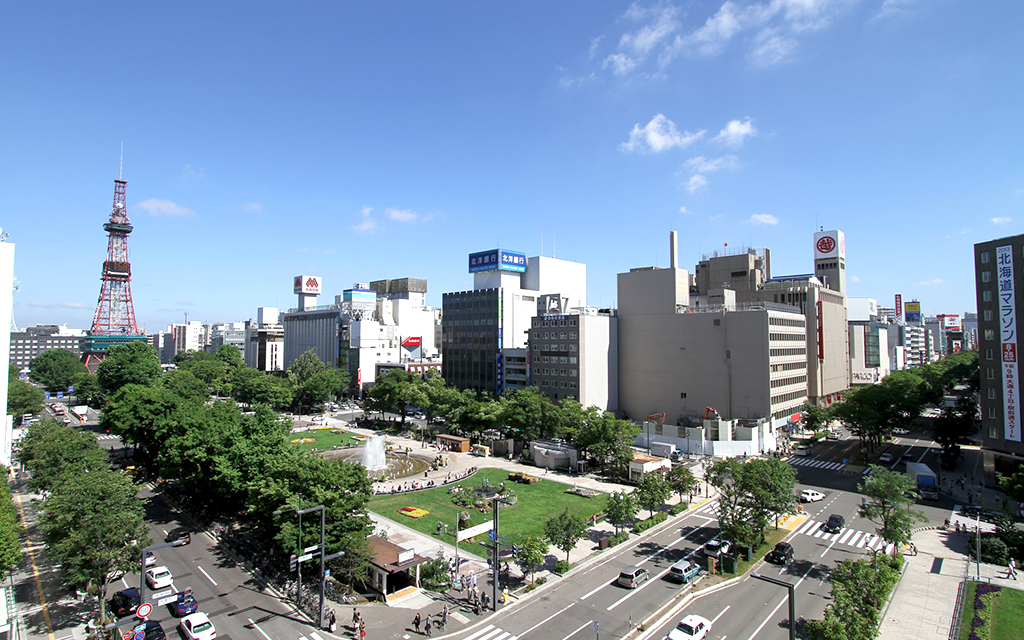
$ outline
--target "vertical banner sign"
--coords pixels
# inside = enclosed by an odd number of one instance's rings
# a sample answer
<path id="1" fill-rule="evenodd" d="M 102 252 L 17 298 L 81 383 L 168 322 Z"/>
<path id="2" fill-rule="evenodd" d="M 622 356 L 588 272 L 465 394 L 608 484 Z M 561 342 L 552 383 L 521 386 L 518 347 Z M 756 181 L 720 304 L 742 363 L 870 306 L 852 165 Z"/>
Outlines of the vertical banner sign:
<path id="1" fill-rule="evenodd" d="M 1012 245 L 1004 245 L 996 248 L 997 278 L 998 286 L 1003 395 L 1004 409 L 1004 437 L 1006 441 L 1021 442 L 1021 432 L 1018 399 L 1018 373 L 1016 349 L 1017 348 Z"/>
<path id="2" fill-rule="evenodd" d="M 902 294 L 895 294 L 895 316 L 897 323 L 901 320 L 903 316 L 902 301 Z"/>

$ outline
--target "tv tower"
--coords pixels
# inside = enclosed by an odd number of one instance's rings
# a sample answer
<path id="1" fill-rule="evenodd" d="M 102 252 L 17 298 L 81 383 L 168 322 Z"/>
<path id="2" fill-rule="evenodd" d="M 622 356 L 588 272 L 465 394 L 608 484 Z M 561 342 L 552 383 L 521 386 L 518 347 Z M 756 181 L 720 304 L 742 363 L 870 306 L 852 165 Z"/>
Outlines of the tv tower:
<path id="1" fill-rule="evenodd" d="M 144 338 L 137 329 L 130 287 L 131 271 L 127 238 L 133 229 L 126 212 L 126 181 L 120 178 L 115 181 L 113 205 L 109 221 L 103 227 L 109 237 L 108 248 L 101 275 L 102 284 L 91 330 L 83 345 L 83 362 L 92 373 L 104 358 L 109 347 Z"/>

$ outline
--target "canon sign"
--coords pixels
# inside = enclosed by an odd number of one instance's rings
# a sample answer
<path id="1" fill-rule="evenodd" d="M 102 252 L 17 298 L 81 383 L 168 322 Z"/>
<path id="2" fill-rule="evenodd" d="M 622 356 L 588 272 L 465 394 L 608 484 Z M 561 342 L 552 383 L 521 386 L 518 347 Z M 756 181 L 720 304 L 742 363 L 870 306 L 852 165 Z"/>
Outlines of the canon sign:
<path id="1" fill-rule="evenodd" d="M 293 293 L 297 294 L 312 295 L 321 295 L 321 278 L 317 276 L 312 276 L 300 275 L 294 277 Z"/>

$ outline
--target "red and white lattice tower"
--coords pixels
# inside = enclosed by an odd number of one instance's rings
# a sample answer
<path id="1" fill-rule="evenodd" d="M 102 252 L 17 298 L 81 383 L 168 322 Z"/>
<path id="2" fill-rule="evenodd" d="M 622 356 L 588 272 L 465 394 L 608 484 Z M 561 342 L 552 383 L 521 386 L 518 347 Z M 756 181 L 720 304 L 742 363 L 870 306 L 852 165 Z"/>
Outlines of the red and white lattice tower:
<path id="1" fill-rule="evenodd" d="M 101 276 L 102 284 L 92 326 L 91 333 L 95 335 L 118 336 L 135 336 L 139 335 L 134 312 L 130 286 L 131 273 L 127 238 L 133 228 L 129 221 L 126 211 L 126 181 L 119 179 L 115 181 L 113 208 L 109 222 L 102 227 L 109 233 L 108 249 Z"/>

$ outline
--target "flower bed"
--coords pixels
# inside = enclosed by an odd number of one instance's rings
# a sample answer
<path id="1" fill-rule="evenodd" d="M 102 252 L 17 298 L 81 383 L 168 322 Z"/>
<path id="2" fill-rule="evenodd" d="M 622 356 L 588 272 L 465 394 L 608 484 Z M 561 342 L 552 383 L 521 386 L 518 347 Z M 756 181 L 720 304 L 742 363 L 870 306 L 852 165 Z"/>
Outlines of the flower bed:
<path id="1" fill-rule="evenodd" d="M 997 594 L 1002 590 L 1001 586 L 985 583 L 977 584 L 974 601 L 974 614 L 971 625 L 969 640 L 989 640 L 991 633 L 993 602 Z"/>
<path id="2" fill-rule="evenodd" d="M 591 498 L 598 496 L 599 494 L 598 492 L 583 488 L 579 487 L 574 487 L 565 491 L 565 492 L 573 495 L 577 495 L 582 497 Z"/>

